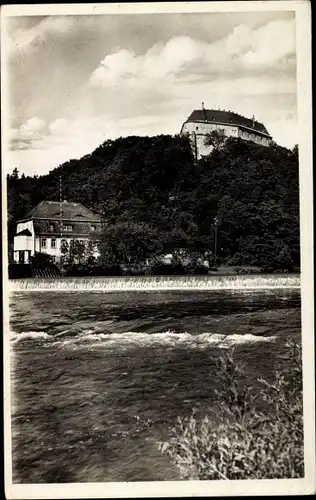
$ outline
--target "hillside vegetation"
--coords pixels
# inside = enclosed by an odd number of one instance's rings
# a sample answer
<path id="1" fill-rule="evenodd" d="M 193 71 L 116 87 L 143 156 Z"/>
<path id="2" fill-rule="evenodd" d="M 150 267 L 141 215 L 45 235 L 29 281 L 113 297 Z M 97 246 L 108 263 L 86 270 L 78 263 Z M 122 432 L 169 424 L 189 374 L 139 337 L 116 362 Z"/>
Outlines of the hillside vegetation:
<path id="1" fill-rule="evenodd" d="M 274 144 L 268 148 L 238 139 L 229 138 L 224 142 L 219 142 L 208 157 L 195 163 L 188 137 L 162 135 L 153 137 L 141 137 L 133 136 L 106 141 L 90 154 L 78 160 L 71 160 L 43 176 L 29 177 L 19 176 L 17 168 L 8 178 L 8 219 L 9 239 L 13 238 L 16 221 L 43 199 L 59 200 L 59 179 L 62 175 L 64 197 L 69 201 L 79 202 L 100 213 L 105 224 L 101 244 L 101 264 L 136 264 L 148 259 L 158 259 L 161 255 L 172 253 L 175 263 L 185 256 L 194 264 L 206 259 L 210 265 L 214 265 L 215 229 L 214 218 L 218 220 L 217 251 L 218 263 L 235 266 L 250 265 L 277 270 L 290 270 L 299 265 L 300 256 L 299 239 L 299 206 L 298 151 L 296 146 L 292 151 Z"/>
<path id="2" fill-rule="evenodd" d="M 189 417 L 179 417 L 170 434 L 169 440 L 159 444 L 161 451 L 168 454 L 173 464 L 178 467 L 182 479 L 193 480 L 214 480 L 304 478 L 304 452 L 302 380 L 302 360 L 300 344 L 289 338 L 285 345 L 285 360 L 289 363 L 276 373 L 272 382 L 261 379 L 256 380 L 261 385 L 259 394 L 255 393 L 254 388 L 242 382 L 244 369 L 236 362 L 232 351 L 218 359 L 217 366 L 219 375 L 222 381 L 222 388 L 215 392 L 218 400 L 211 409 L 208 416 L 197 418 L 194 413 Z M 260 409 L 260 400 L 265 402 L 265 410 Z"/>

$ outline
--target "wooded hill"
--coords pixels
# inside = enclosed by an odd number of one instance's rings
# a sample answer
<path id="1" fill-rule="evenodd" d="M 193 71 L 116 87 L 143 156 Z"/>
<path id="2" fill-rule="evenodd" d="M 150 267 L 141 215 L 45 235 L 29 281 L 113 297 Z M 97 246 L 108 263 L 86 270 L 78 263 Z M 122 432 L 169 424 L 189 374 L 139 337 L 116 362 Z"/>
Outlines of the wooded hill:
<path id="1" fill-rule="evenodd" d="M 8 178 L 8 228 L 10 241 L 14 234 L 16 221 L 42 200 L 59 200 L 59 179 L 62 175 L 64 198 L 70 201 L 79 202 L 101 214 L 105 223 L 101 245 L 101 264 L 130 264 L 172 253 L 176 261 L 180 254 L 187 254 L 192 261 L 207 258 L 211 264 L 214 257 L 215 217 L 218 221 L 218 260 L 227 265 L 253 265 L 266 268 L 291 270 L 300 264 L 298 149 L 289 150 L 275 144 L 265 147 L 238 139 L 229 138 L 223 141 L 215 141 L 212 153 L 207 157 L 195 163 L 188 137 L 162 135 L 153 137 L 141 137 L 133 136 L 106 141 L 90 154 L 78 160 L 71 160 L 56 168 L 46 175 L 33 177 L 19 176 L 17 168 Z"/>

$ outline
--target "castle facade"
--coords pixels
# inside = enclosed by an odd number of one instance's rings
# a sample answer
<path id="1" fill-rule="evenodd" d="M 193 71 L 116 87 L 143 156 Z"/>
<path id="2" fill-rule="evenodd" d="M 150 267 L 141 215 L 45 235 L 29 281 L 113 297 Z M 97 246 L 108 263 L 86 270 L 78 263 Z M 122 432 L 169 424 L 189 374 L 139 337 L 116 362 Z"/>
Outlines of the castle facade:
<path id="1" fill-rule="evenodd" d="M 202 104 L 202 109 L 193 111 L 186 121 L 183 123 L 180 134 L 183 135 L 189 135 L 195 154 L 197 160 L 209 154 L 212 150 L 212 146 L 206 144 L 207 137 L 213 130 L 223 132 L 225 136 L 239 138 L 259 144 L 263 146 L 268 146 L 272 143 L 272 138 L 263 124 L 255 120 L 255 118 L 250 119 L 231 111 L 207 109 Z"/>

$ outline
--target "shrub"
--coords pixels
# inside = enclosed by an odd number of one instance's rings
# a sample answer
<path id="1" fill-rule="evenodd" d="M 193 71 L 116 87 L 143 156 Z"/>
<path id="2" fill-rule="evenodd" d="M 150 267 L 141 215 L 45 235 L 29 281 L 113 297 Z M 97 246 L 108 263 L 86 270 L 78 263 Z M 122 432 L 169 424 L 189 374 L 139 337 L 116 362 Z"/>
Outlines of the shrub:
<path id="1" fill-rule="evenodd" d="M 206 266 L 200 265 L 198 265 L 193 269 L 192 274 L 197 275 L 207 275 L 209 270 Z"/>
<path id="2" fill-rule="evenodd" d="M 122 271 L 119 265 L 105 266 L 100 266 L 96 265 L 94 266 L 90 266 L 86 264 L 72 264 L 74 265 L 68 266 L 64 269 L 65 275 L 70 277 L 91 276 L 118 276 L 122 275 Z"/>
<path id="3" fill-rule="evenodd" d="M 46 253 L 40 252 L 35 252 L 35 253 L 30 259 L 30 263 L 31 263 L 33 267 L 40 267 L 51 264 L 53 262 L 52 257 L 52 256 Z"/>
<path id="4" fill-rule="evenodd" d="M 242 370 L 235 362 L 231 352 L 220 358 L 218 362 L 219 375 L 222 383 L 221 390 L 217 392 L 218 406 L 211 417 L 206 416 L 200 421 L 196 416 L 195 412 L 189 417 L 184 418 L 178 417 L 177 424 L 172 430 L 170 440 L 159 445 L 162 453 L 167 453 L 178 468 L 183 479 L 197 480 L 230 479 L 258 479 L 299 478 L 304 476 L 302 394 L 301 351 L 299 345 L 291 340 L 287 344 L 287 367 L 276 373 L 273 383 L 258 378 L 262 390 L 256 396 L 252 387 L 243 387 L 240 381 Z M 256 401 L 260 395 L 266 403 L 268 408 L 264 413 L 258 409 Z"/>
<path id="5" fill-rule="evenodd" d="M 152 275 L 185 275 L 186 273 L 184 266 L 181 264 L 157 264 L 152 267 L 149 272 Z"/>

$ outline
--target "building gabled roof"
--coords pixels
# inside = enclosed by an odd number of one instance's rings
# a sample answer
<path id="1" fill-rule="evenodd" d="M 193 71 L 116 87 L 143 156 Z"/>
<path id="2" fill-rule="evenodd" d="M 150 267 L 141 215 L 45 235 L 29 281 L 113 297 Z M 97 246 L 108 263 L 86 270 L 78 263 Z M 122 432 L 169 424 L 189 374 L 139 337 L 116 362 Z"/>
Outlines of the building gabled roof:
<path id="1" fill-rule="evenodd" d="M 25 229 L 21 231 L 14 236 L 32 236 L 32 234 L 29 229 Z"/>
<path id="2" fill-rule="evenodd" d="M 202 109 L 198 110 L 194 110 L 185 122 L 213 122 L 229 124 L 249 128 L 266 135 L 271 137 L 266 128 L 263 124 L 259 122 L 230 111 L 220 110 L 213 110 Z"/>
<path id="3" fill-rule="evenodd" d="M 89 209 L 85 207 L 80 203 L 68 202 L 64 201 L 62 204 L 62 216 L 64 220 L 73 221 L 83 221 L 100 222 L 101 220 L 99 216 Z M 52 220 L 61 218 L 61 206 L 60 202 L 54 201 L 43 201 L 35 207 L 26 214 L 19 222 L 34 219 L 52 219 Z"/>

